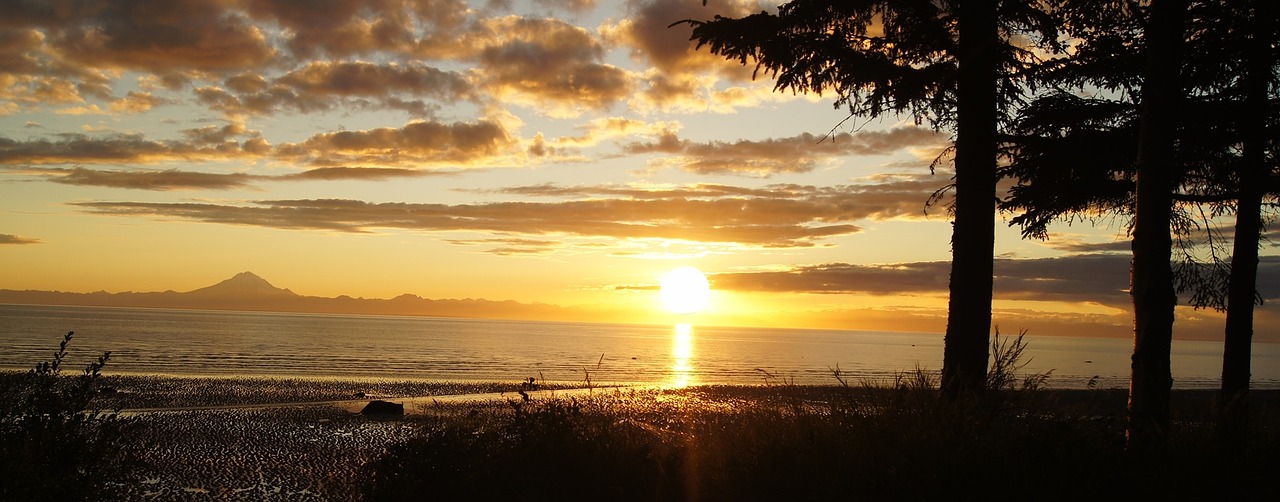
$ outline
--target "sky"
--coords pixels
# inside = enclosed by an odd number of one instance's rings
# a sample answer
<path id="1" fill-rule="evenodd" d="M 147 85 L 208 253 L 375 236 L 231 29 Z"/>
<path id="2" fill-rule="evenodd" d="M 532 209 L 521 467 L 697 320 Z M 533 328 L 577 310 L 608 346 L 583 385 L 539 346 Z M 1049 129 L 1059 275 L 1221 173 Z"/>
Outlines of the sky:
<path id="1" fill-rule="evenodd" d="M 248 270 L 296 293 L 314 296 L 472 298 L 556 306 L 574 320 L 941 332 L 945 327 L 950 225 L 945 206 L 925 207 L 930 194 L 951 182 L 946 159 L 933 174 L 929 167 L 951 141 L 950 135 L 906 120 L 851 118 L 828 96 L 775 92 L 768 76 L 694 48 L 680 20 L 746 15 L 772 5 L 725 0 L 552 0 L 468 2 L 461 0 L 177 0 L 162 2 L 41 0 L 10 2 L 0 23 L 0 288 L 75 291 L 192 291 Z M 1132 334 L 1125 221 L 1111 218 L 1057 225 L 1046 241 L 1022 240 L 1005 213 L 997 225 L 994 319 L 1004 333 L 1128 337 Z M 696 267 L 709 275 L 712 297 L 700 313 L 678 316 L 663 309 L 656 290 L 663 274 L 682 265 Z M 1175 337 L 1221 340 L 1221 314 L 1180 307 Z M 1274 243 L 1266 242 L 1259 285 L 1265 299 L 1280 299 L 1280 256 Z M 1258 341 L 1280 341 L 1280 311 L 1272 300 L 1258 310 Z"/>

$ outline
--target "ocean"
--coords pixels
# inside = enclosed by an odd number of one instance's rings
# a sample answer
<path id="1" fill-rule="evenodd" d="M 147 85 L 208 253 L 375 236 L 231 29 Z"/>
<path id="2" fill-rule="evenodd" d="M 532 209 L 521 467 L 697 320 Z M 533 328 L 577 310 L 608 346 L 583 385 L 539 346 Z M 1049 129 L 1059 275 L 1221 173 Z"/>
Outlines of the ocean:
<path id="1" fill-rule="evenodd" d="M 0 369 L 21 370 L 50 358 L 66 331 L 76 331 L 63 370 L 77 372 L 104 351 L 112 352 L 105 374 L 155 374 L 201 376 L 263 376 L 323 378 L 420 379 L 451 381 L 522 381 L 529 378 L 562 383 L 687 385 L 694 384 L 837 384 L 836 371 L 849 383 L 890 382 L 899 373 L 941 369 L 942 334 L 793 329 L 738 328 L 682 325 L 667 326 L 412 317 L 18 305 L 0 305 Z M 1131 341 L 1123 339 L 1075 338 L 1028 335 L 1026 373 L 1052 371 L 1048 383 L 1051 388 L 1127 387 Z M 1221 371 L 1221 342 L 1174 340 L 1172 359 L 1175 389 L 1217 388 Z M 1253 388 L 1280 388 L 1280 344 L 1256 343 L 1253 348 Z"/>

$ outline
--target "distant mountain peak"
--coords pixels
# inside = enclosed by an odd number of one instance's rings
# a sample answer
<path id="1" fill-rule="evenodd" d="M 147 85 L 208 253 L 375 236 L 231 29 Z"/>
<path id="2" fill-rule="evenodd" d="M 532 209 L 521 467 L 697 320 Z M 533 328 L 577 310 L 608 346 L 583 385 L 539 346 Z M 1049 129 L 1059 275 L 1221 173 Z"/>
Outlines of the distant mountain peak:
<path id="1" fill-rule="evenodd" d="M 271 286 L 269 282 L 253 273 L 249 271 L 245 271 L 237 274 L 228 280 L 229 281 L 264 284 L 268 286 Z"/>
<path id="2" fill-rule="evenodd" d="M 246 271 L 237 274 L 231 278 L 211 286 L 190 291 L 189 294 L 217 296 L 263 296 L 296 295 L 292 291 L 275 287 L 271 283 L 251 272 Z"/>

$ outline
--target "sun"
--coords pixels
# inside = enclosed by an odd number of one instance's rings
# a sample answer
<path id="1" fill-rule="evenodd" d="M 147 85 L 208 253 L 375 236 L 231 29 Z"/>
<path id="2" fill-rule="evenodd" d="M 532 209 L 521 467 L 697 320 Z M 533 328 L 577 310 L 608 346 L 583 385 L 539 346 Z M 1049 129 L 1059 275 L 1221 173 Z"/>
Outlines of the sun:
<path id="1" fill-rule="evenodd" d="M 671 312 L 678 314 L 689 314 L 698 312 L 705 308 L 710 296 L 710 287 L 706 276 L 696 268 L 689 266 L 684 266 L 670 271 L 661 278 L 660 287 L 660 297 L 666 309 Z"/>

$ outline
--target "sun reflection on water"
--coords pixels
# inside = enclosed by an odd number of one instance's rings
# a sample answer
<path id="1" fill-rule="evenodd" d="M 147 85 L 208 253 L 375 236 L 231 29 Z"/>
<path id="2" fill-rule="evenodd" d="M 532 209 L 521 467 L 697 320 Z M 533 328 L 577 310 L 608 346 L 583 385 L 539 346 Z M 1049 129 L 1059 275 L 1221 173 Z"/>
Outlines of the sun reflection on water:
<path id="1" fill-rule="evenodd" d="M 675 325 L 674 329 L 672 347 L 672 356 L 673 364 L 672 369 L 671 386 L 678 388 L 685 387 L 694 383 L 692 374 L 693 370 L 692 362 L 693 352 L 693 329 L 691 324 L 685 323 L 680 323 Z"/>

